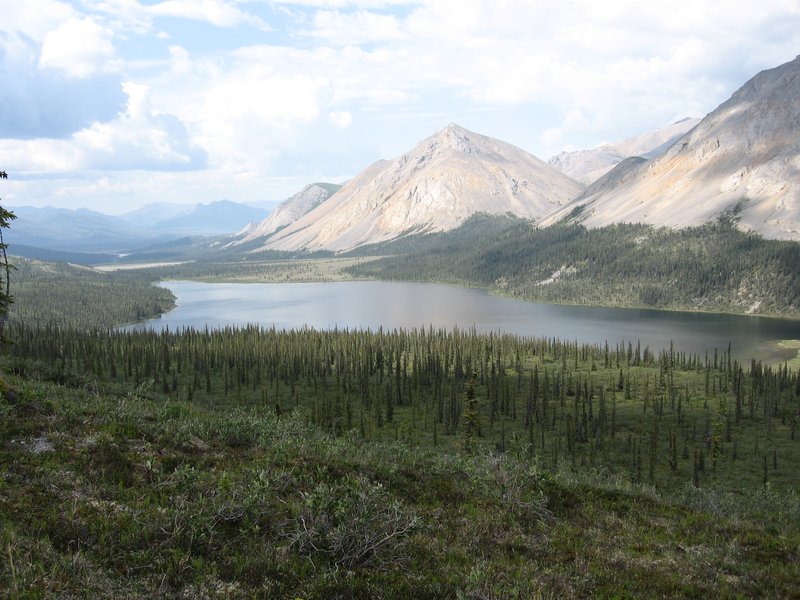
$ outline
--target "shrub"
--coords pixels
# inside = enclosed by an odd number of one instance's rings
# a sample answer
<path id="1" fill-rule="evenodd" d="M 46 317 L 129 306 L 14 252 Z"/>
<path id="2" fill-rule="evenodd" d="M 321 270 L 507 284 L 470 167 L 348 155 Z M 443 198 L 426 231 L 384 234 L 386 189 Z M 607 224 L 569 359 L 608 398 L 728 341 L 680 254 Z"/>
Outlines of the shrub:
<path id="1" fill-rule="evenodd" d="M 321 483 L 310 492 L 303 495 L 301 512 L 290 524 L 287 534 L 291 547 L 311 559 L 322 557 L 333 562 L 336 566 L 351 570 L 358 567 L 383 568 L 403 562 L 407 559 L 405 547 L 411 534 L 418 524 L 418 517 L 409 514 L 397 499 L 391 498 L 380 483 L 374 483 L 362 476 L 356 476 L 332 485 Z"/>

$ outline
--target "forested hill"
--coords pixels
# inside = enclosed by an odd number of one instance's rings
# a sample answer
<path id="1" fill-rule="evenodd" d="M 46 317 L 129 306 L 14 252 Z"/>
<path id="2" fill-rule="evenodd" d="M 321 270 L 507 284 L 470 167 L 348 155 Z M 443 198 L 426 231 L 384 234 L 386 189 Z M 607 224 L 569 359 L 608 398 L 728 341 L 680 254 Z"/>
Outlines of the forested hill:
<path id="1" fill-rule="evenodd" d="M 154 277 L 139 271 L 102 272 L 89 267 L 64 263 L 46 262 L 14 256 L 12 287 L 14 300 L 10 313 L 10 321 L 17 322 L 66 325 L 80 329 L 110 328 L 157 316 L 175 307 L 175 297 L 170 290 L 153 284 Z"/>
<path id="2" fill-rule="evenodd" d="M 482 286 L 513 296 L 545 302 L 719 311 L 800 317 L 800 243 L 772 240 L 737 230 L 730 215 L 715 224 L 678 230 L 635 224 L 613 225 L 590 231 L 579 225 L 559 225 L 539 230 L 523 219 L 477 215 L 452 232 L 411 238 L 366 251 L 395 255 L 351 268 L 353 275 L 413 281 L 433 281 Z"/>

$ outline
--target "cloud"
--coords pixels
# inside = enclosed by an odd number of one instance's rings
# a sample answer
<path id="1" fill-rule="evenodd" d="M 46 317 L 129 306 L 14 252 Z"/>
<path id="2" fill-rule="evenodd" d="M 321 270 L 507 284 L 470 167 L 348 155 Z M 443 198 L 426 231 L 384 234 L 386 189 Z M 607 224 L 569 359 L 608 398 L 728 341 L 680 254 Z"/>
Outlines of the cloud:
<path id="1" fill-rule="evenodd" d="M 329 117 L 331 122 L 338 127 L 343 129 L 348 127 L 352 124 L 353 120 L 352 112 L 344 111 L 333 111 L 329 113 Z"/>
<path id="2" fill-rule="evenodd" d="M 206 163 L 206 152 L 192 141 L 184 124 L 174 115 L 153 113 L 149 105 L 147 86 L 126 83 L 123 87 L 128 97 L 127 109 L 114 119 L 103 123 L 97 122 L 75 133 L 68 139 L 0 140 L 0 162 L 10 170 L 22 172 L 60 172 L 98 170 L 171 170 L 191 170 L 204 167 Z"/>
<path id="3" fill-rule="evenodd" d="M 40 137 L 63 138 L 95 122 L 113 118 L 125 105 L 125 96 L 118 76 L 113 74 L 96 74 L 79 78 L 62 76 L 60 72 L 38 69 L 37 62 L 39 47 L 35 41 L 21 34 L 0 31 L 0 80 L 4 83 L 0 87 L 0 138 L 13 138 L 26 139 Z"/>
<path id="4" fill-rule="evenodd" d="M 726 53 L 746 54 L 755 42 L 763 46 L 763 36 L 751 35 L 754 41 L 739 48 L 690 30 L 688 14 L 713 15 L 712 4 L 681 2 L 671 8 L 639 5 L 631 0 L 605 7 L 585 0 L 554 6 L 520 0 L 502 0 L 492 3 L 469 0 L 432 0 L 422 3 L 323 1 L 273 3 L 293 10 L 284 33 L 295 46 L 258 44 L 213 57 L 194 56 L 181 46 L 170 48 L 169 70 L 149 80 L 158 109 L 178 116 L 209 154 L 209 164 L 237 177 L 318 168 L 311 156 L 341 168 L 342 159 L 299 146 L 333 125 L 332 131 L 357 136 L 367 146 L 381 145 L 389 153 L 398 153 L 429 131 L 420 130 L 430 122 L 434 128 L 452 120 L 455 109 L 474 115 L 475 128 L 492 135 L 491 120 L 522 118 L 513 142 L 540 155 L 566 144 L 593 146 L 598 140 L 615 139 L 709 109 L 709 97 L 720 101 L 753 72 L 712 77 L 702 68 L 703 58 L 724 61 Z M 410 123 L 380 142 L 380 121 L 392 121 L 400 115 Z M 730 17 L 720 15 L 713 29 L 758 29 L 752 22 L 738 15 L 735 24 L 718 24 Z M 745 7 L 757 23 L 761 12 Z M 415 115 L 442 115 L 440 124 L 433 116 L 415 120 Z"/>
<path id="5" fill-rule="evenodd" d="M 120 28 L 141 34 L 153 31 L 155 27 L 152 20 L 166 17 L 203 22 L 222 28 L 231 28 L 246 24 L 268 32 L 270 26 L 260 18 L 241 9 L 238 2 L 227 0 L 164 0 L 153 3 L 145 3 L 138 0 L 102 0 L 94 5 L 94 9 L 106 15 L 107 20 L 117 23 Z"/>
<path id="6" fill-rule="evenodd" d="M 264 29 L 270 29 L 260 18 L 242 11 L 234 2 L 228 2 L 224 0 L 165 0 L 165 1 L 146 7 L 146 12 L 151 15 L 161 17 L 167 16 L 204 21 L 219 27 L 231 27 L 243 24 L 248 24 Z"/>
<path id="7" fill-rule="evenodd" d="M 7 2 L 3 4 L 2 18 L 0 22 L 0 30 L 12 34 L 24 32 L 25 37 L 38 42 L 42 41 L 47 33 L 53 30 L 62 23 L 78 16 L 77 11 L 69 4 L 55 0 L 38 0 L 34 2 Z"/>
<path id="8" fill-rule="evenodd" d="M 353 13 L 347 13 L 326 10 L 317 12 L 314 17 L 312 26 L 306 34 L 322 39 L 332 44 L 342 46 L 349 46 L 370 43 L 376 43 L 385 44 L 390 41 L 403 39 L 408 37 L 401 31 L 398 21 L 395 16 L 360 10 Z"/>
<path id="9" fill-rule="evenodd" d="M 424 3 L 422 0 L 415 1 L 403 0 L 271 0 L 273 4 L 280 5 L 310 7 L 330 9 L 340 9 L 354 7 L 361 9 L 368 8 L 382 8 L 396 6 L 416 5 Z"/>
<path id="10" fill-rule="evenodd" d="M 155 184 L 180 192 L 257 197 L 276 181 L 316 179 L 328 173 L 351 175 L 377 158 L 397 155 L 439 127 L 454 120 L 480 132 L 504 138 L 542 157 L 566 147 L 591 147 L 604 140 L 618 139 L 688 116 L 702 116 L 756 72 L 793 58 L 800 46 L 800 4 L 786 0 L 761 0 L 757 3 L 702 0 L 677 0 L 669 4 L 622 0 L 604 3 L 582 0 L 552 4 L 520 0 L 75 0 L 72 5 L 54 0 L 11 3 L 0 31 L 0 164 L 40 173 L 101 172 L 108 185 L 97 187 L 97 194 L 114 191 L 114 181 L 130 182 L 132 194 L 156 195 Z M 126 169 L 149 169 L 147 190 Z"/>
<path id="11" fill-rule="evenodd" d="M 329 104 L 333 91 L 330 79 L 319 72 L 309 72 L 300 65 L 295 69 L 287 67 L 287 61 L 301 60 L 308 55 L 290 49 L 250 48 L 212 59 L 191 56 L 184 48 L 174 47 L 170 50 L 170 66 L 168 74 L 163 74 L 173 82 L 166 87 L 160 78 L 150 82 L 151 87 L 158 90 L 151 99 L 162 111 L 174 114 L 190 125 L 192 135 L 208 151 L 210 164 L 237 173 L 261 172 L 270 170 L 270 162 L 281 143 L 287 143 L 299 130 L 310 126 L 329 111 L 323 109 Z"/>
<path id="12" fill-rule="evenodd" d="M 69 77 L 79 79 L 85 79 L 99 72 L 106 72 L 116 70 L 114 58 L 115 53 L 112 42 L 113 32 L 109 29 L 102 27 L 90 17 L 71 19 L 61 24 L 54 30 L 46 34 L 41 49 L 39 68 L 59 70 Z"/>

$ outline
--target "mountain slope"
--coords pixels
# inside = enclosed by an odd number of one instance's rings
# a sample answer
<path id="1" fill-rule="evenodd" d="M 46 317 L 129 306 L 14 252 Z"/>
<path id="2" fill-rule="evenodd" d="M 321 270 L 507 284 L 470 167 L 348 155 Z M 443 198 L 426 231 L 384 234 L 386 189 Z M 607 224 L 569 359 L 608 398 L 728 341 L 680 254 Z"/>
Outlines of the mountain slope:
<path id="1" fill-rule="evenodd" d="M 577 206 L 582 206 L 581 221 L 590 228 L 616 222 L 640 222 L 677 227 L 684 227 L 710 221 L 731 210 L 739 213 L 739 227 L 776 239 L 800 239 L 800 56 L 792 61 L 756 75 L 676 143 L 663 155 L 640 165 L 621 178 L 619 184 L 611 189 L 584 195 L 550 216 L 543 224 L 551 224 L 571 214 Z"/>
<path id="2" fill-rule="evenodd" d="M 657 129 L 611 144 L 605 144 L 593 149 L 559 153 L 548 160 L 548 164 L 557 168 L 570 177 L 587 185 L 600 178 L 627 157 L 638 156 L 652 158 L 664 153 L 674 142 L 699 123 L 701 119 L 685 118 L 666 127 Z"/>
<path id="3" fill-rule="evenodd" d="M 116 217 L 83 208 L 75 210 L 51 207 L 40 207 L 23 206 L 10 208 L 18 216 L 6 236 L 6 241 L 13 245 L 18 245 L 65 251 L 78 251 L 89 252 L 104 251 L 115 252 L 152 239 L 151 232 Z"/>
<path id="4" fill-rule="evenodd" d="M 507 296 L 548 303 L 711 311 L 800 317 L 800 244 L 768 239 L 739 231 L 727 222 L 675 230 L 640 224 L 614 225 L 589 230 L 577 224 L 538 228 L 523 220 L 476 215 L 455 230 L 424 236 L 407 252 L 393 252 L 394 242 L 375 249 L 373 254 L 385 257 L 348 267 L 349 274 L 359 277 L 408 281 L 427 281 L 490 288 Z"/>
<path id="5" fill-rule="evenodd" d="M 178 235 L 221 235 L 233 233 L 242 229 L 247 223 L 260 220 L 267 216 L 268 210 L 226 200 L 220 200 L 204 204 L 197 204 L 191 207 L 186 213 L 158 222 L 155 226 L 156 230 L 165 234 Z"/>
<path id="6" fill-rule="evenodd" d="M 249 222 L 262 219 L 268 214 L 267 210 L 229 201 L 223 200 L 206 204 L 186 205 L 159 203 L 147 205 L 137 210 L 120 216 L 110 215 L 82 208 L 77 210 L 49 207 L 36 207 L 24 206 L 11 208 L 18 217 L 7 235 L 8 242 L 12 244 L 14 251 L 32 257 L 54 256 L 48 251 L 93 253 L 97 252 L 114 253 L 125 252 L 149 244 L 157 244 L 187 236 L 213 236 L 233 233 L 240 230 Z"/>
<path id="7" fill-rule="evenodd" d="M 365 244 L 389 240 L 410 232 L 445 231 L 458 226 L 471 215 L 480 212 L 495 214 L 509 213 L 531 219 L 541 218 L 580 193 L 582 186 L 535 157 L 507 143 L 474 133 L 452 124 L 419 144 L 411 151 L 391 161 L 379 161 L 349 182 L 328 200 L 272 237 L 264 247 L 279 250 L 346 250 Z"/>
<path id="8" fill-rule="evenodd" d="M 257 223 L 252 223 L 243 231 L 244 236 L 231 245 L 237 245 L 249 242 L 258 238 L 267 237 L 289 225 L 318 206 L 342 187 L 338 185 L 323 183 L 315 183 L 306 186 L 299 192 L 283 202 L 268 216 L 263 220 Z"/>
<path id="9" fill-rule="evenodd" d="M 147 204 L 135 210 L 119 215 L 121 219 L 129 223 L 135 224 L 148 223 L 157 223 L 189 213 L 193 210 L 194 206 L 192 205 L 164 202 L 156 202 Z"/>

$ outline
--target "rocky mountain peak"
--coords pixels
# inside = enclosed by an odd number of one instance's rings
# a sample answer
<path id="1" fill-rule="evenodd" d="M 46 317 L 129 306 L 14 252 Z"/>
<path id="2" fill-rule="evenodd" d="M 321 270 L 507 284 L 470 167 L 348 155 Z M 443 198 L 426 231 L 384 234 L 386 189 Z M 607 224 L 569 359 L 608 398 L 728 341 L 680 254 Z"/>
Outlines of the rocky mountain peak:
<path id="1" fill-rule="evenodd" d="M 532 155 L 508 143 L 478 134 L 451 123 L 394 160 L 375 164 L 354 178 L 331 199 L 270 238 L 265 247 L 282 250 L 315 249 L 344 250 L 364 244 L 388 240 L 412 232 L 442 231 L 455 228 L 475 213 L 503 214 L 510 213 L 527 218 L 538 219 L 579 194 L 583 187 Z"/>
<path id="2" fill-rule="evenodd" d="M 800 57 L 782 65 L 758 73 L 677 141 L 662 155 L 632 168 L 610 185 L 592 196 L 591 191 L 573 202 L 582 206 L 581 218 L 586 226 L 601 226 L 615 222 L 641 222 L 678 227 L 690 226 L 713 220 L 735 207 L 739 212 L 739 226 L 771 238 L 800 240 L 800 181 L 797 176 L 800 159 Z M 570 204 L 544 220 L 544 225 L 554 222 L 575 208 Z"/>
<path id="3" fill-rule="evenodd" d="M 800 54 L 795 59 L 777 67 L 760 72 L 747 82 L 733 94 L 729 101 L 722 105 L 753 101 L 762 97 L 776 92 L 780 93 L 782 89 L 798 85 L 798 77 L 800 77 Z"/>
<path id="4" fill-rule="evenodd" d="M 678 139 L 699 123 L 700 119 L 687 117 L 664 127 L 642 133 L 620 141 L 604 144 L 592 149 L 564 152 L 549 158 L 548 163 L 572 178 L 588 185 L 602 177 L 628 157 L 639 156 L 649 159 L 662 155 Z"/>
<path id="5" fill-rule="evenodd" d="M 418 144 L 410 151 L 401 156 L 400 160 L 408 161 L 425 157 L 429 158 L 452 153 L 466 154 L 479 153 L 486 150 L 484 141 L 485 137 L 474 133 L 454 123 L 451 123 Z"/>

